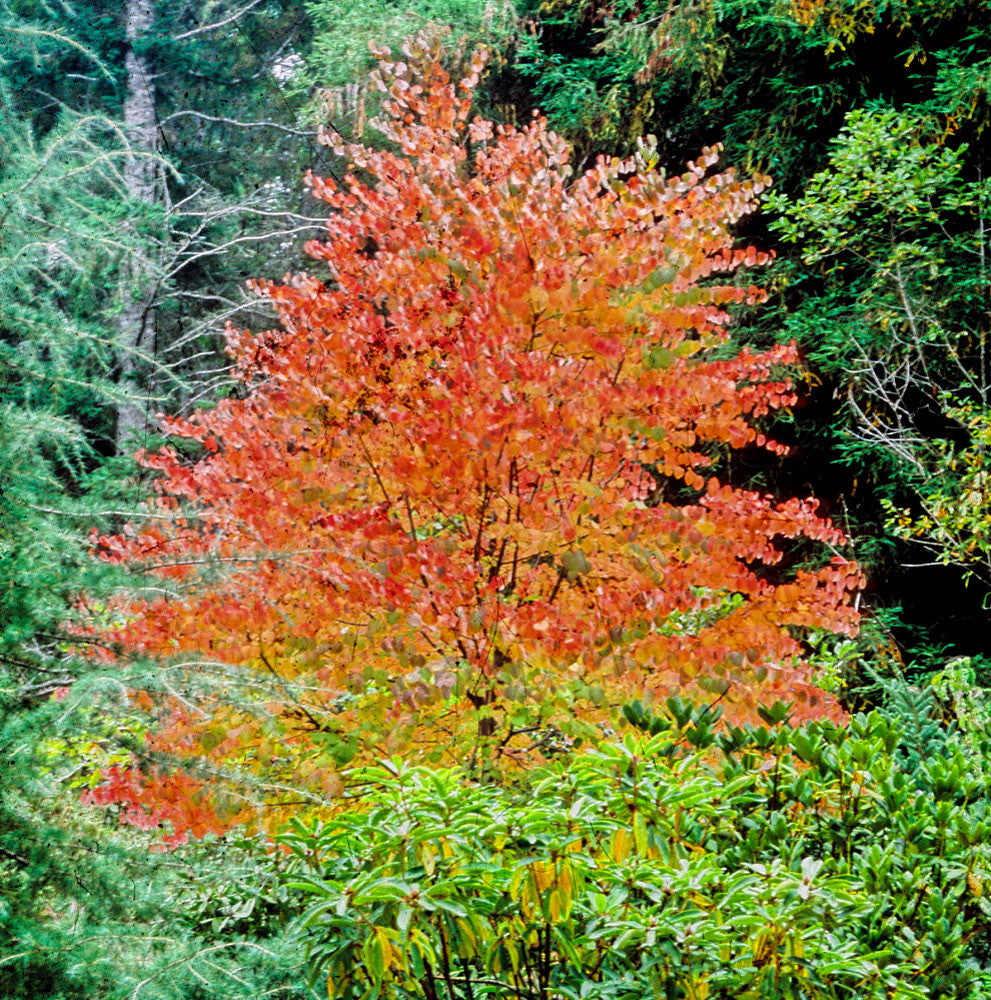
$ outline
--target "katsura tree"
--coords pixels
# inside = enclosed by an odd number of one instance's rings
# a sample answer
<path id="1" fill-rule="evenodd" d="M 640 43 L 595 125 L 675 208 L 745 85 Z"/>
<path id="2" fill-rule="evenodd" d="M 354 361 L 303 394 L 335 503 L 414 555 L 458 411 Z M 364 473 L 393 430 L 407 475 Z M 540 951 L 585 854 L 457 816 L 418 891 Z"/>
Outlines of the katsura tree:
<path id="1" fill-rule="evenodd" d="M 278 310 L 280 327 L 260 333 L 228 332 L 242 392 L 188 418 L 164 421 L 177 443 L 141 460 L 160 475 L 147 523 L 94 541 L 103 557 L 152 572 L 155 588 L 123 596 L 103 637 L 131 655 L 160 658 L 194 685 L 213 675 L 224 679 L 198 699 L 161 690 L 140 695 L 161 717 L 148 754 L 160 767 L 110 771 L 95 800 L 127 802 L 134 822 L 172 821 L 175 836 L 219 828 L 246 815 L 230 784 L 209 784 L 211 771 L 258 775 L 255 791 L 271 807 L 319 801 L 342 790 L 341 769 L 354 758 L 393 753 L 492 774 L 601 733 L 625 698 L 671 695 L 720 703 L 730 720 L 752 720 L 760 703 L 791 702 L 795 718 L 843 716 L 836 702 L 816 688 L 803 643 L 804 629 L 853 632 L 859 569 L 838 553 L 844 539 L 809 499 L 778 502 L 707 476 L 710 464 L 729 448 L 784 449 L 758 429 L 764 417 L 796 400 L 786 369 L 797 360 L 794 346 L 735 353 L 727 347 L 728 307 L 761 301 L 759 288 L 731 282 L 734 272 L 763 263 L 755 249 L 734 249 L 731 226 L 753 209 L 767 182 L 713 172 L 717 151 L 708 150 L 680 176 L 664 177 L 649 138 L 627 161 L 601 159 L 580 177 L 571 175 L 568 146 L 537 117 L 525 128 L 498 127 L 471 115 L 472 95 L 485 59 L 477 53 L 467 78 L 454 85 L 424 42 L 410 41 L 399 63 L 381 51 L 374 83 L 385 91 L 382 151 L 324 137 L 352 166 L 342 183 L 312 175 L 308 185 L 331 209 L 325 238 L 307 244 L 316 272 L 254 285 Z M 191 758 L 199 771 L 168 771 L 158 753 Z"/>

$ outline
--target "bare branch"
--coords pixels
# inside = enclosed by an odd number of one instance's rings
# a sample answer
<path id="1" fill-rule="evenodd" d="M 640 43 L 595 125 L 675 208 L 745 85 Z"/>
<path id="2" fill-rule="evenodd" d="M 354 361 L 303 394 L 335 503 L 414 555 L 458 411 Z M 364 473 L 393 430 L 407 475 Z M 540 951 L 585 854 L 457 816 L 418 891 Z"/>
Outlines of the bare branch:
<path id="1" fill-rule="evenodd" d="M 173 37 L 173 41 L 178 41 L 183 40 L 214 30 L 221 28 L 238 20 L 244 15 L 260 4 L 263 0 L 252 0 L 246 6 L 235 12 L 224 19 L 209 25 L 201 26 Z"/>
<path id="2" fill-rule="evenodd" d="M 195 117 L 199 119 L 240 128 L 265 128 L 274 129 L 292 135 L 315 139 L 317 135 L 317 129 L 308 130 L 295 128 L 274 122 L 266 121 L 245 121 L 219 116 L 215 116 L 194 110 L 182 110 L 169 115 L 161 121 L 162 126 L 180 117 Z"/>

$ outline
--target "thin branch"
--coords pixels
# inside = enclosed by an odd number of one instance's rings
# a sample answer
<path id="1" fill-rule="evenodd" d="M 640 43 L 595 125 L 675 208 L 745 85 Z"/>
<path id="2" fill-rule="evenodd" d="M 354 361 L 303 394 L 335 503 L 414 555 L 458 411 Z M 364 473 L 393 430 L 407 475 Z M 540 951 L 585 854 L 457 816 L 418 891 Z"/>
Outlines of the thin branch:
<path id="1" fill-rule="evenodd" d="M 263 0 L 252 0 L 246 6 L 235 12 L 224 19 L 209 25 L 204 25 L 178 35 L 173 36 L 173 41 L 180 41 L 214 30 L 221 28 L 238 20 L 244 15 L 260 4 Z"/>
<path id="2" fill-rule="evenodd" d="M 299 129 L 279 123 L 268 121 L 243 121 L 222 116 L 215 116 L 194 110 L 182 110 L 172 113 L 162 120 L 160 124 L 164 125 L 176 119 L 183 117 L 192 117 L 220 124 L 228 125 L 239 128 L 265 128 L 274 129 L 288 134 L 312 139 L 316 137 L 318 132 L 314 129 L 310 130 Z"/>
<path id="3" fill-rule="evenodd" d="M 380 475 L 377 467 L 371 455 L 362 435 L 358 433 L 357 437 L 373 472 L 375 478 L 386 500 L 391 507 L 393 505 L 393 501 L 388 492 Z"/>

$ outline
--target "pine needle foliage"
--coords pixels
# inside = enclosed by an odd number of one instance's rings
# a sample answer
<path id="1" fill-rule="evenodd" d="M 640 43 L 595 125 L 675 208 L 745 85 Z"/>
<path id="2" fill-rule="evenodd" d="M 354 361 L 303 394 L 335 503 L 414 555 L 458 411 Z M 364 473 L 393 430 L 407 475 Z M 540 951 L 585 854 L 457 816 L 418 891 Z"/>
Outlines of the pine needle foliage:
<path id="1" fill-rule="evenodd" d="M 145 839 L 119 834 L 103 815 L 79 805 L 77 787 L 99 763 L 141 746 L 142 730 L 129 722 L 126 693 L 134 678 L 99 668 L 70 652 L 72 618 L 82 592 L 97 604 L 119 579 L 89 555 L 89 532 L 108 529 L 127 511 L 137 469 L 129 459 L 108 460 L 115 407 L 134 388 L 118 385 L 115 368 L 112 304 L 120 259 L 143 250 L 121 235 L 127 208 L 119 169 L 129 147 L 113 117 L 71 109 L 52 97 L 47 114 L 25 105 L 23 81 L 29 68 L 38 86 L 53 57 L 66 51 L 99 81 L 110 75 L 103 61 L 41 8 L 33 22 L 5 3 L 0 6 L 0 767 L 0 996 L 8 1000 L 189 1000 L 208 997 L 301 997 L 292 952 L 280 942 L 277 928 L 251 933 L 203 934 L 181 918 L 176 860 L 149 854 Z"/>

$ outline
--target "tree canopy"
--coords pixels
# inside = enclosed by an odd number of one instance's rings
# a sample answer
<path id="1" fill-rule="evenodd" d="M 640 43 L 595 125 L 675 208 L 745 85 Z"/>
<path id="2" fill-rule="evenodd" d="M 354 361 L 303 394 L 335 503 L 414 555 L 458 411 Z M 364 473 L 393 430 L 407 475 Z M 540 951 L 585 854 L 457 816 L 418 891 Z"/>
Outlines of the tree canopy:
<path id="1" fill-rule="evenodd" d="M 327 786 L 330 771 L 362 750 L 411 752 L 437 759 L 523 758 L 549 726 L 587 739 L 630 694 L 715 696 L 735 719 L 754 719 L 759 702 L 795 701 L 797 718 L 844 715 L 835 700 L 816 688 L 801 640 L 802 629 L 853 633 L 859 570 L 838 553 L 844 537 L 806 500 L 775 501 L 705 476 L 720 448 L 781 448 L 755 426 L 766 413 L 795 401 L 785 367 L 796 360 L 793 346 L 725 354 L 727 305 L 761 300 L 758 288 L 718 280 L 763 258 L 755 249 L 733 249 L 730 226 L 750 210 L 765 183 L 711 173 L 717 154 L 709 150 L 681 176 L 664 178 L 649 141 L 630 160 L 604 160 L 573 178 L 566 145 L 539 118 L 520 130 L 471 117 L 471 99 L 484 58 L 477 54 L 468 77 L 453 84 L 424 39 L 407 44 L 407 63 L 381 58 L 376 80 L 388 93 L 381 129 L 395 152 L 325 138 L 354 164 L 342 183 L 312 176 L 308 184 L 331 208 L 326 237 L 307 246 L 322 272 L 255 286 L 277 307 L 281 327 L 256 335 L 231 330 L 228 341 L 245 392 L 202 413 L 166 421 L 169 432 L 204 449 L 194 462 L 171 446 L 140 459 L 159 473 L 155 521 L 96 542 L 106 559 L 146 566 L 162 581 L 164 594 L 119 602 L 102 640 L 140 654 L 249 668 L 287 690 L 267 697 L 264 721 L 247 716 L 243 703 L 201 715 L 167 698 L 160 749 L 207 751 L 214 759 L 272 758 L 277 737 L 293 790 L 306 770 Z M 796 566 L 799 542 L 830 546 L 825 559 Z"/>

